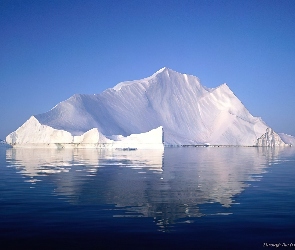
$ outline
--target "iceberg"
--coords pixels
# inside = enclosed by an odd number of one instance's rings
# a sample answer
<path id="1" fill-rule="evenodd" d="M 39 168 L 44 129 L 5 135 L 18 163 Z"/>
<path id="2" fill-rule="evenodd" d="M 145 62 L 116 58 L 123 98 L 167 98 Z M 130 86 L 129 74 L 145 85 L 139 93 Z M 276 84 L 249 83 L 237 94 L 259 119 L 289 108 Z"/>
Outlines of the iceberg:
<path id="1" fill-rule="evenodd" d="M 208 88 L 203 86 L 198 78 L 192 75 L 182 74 L 165 67 L 161 69 L 149 77 L 139 80 L 121 82 L 114 87 L 106 90 L 99 94 L 88 95 L 84 94 L 76 94 L 66 100 L 59 103 L 53 108 L 47 112 L 33 116 L 18 129 L 7 136 L 6 141 L 13 146 L 56 144 L 81 146 L 102 147 L 122 147 L 128 145 L 127 147 L 147 147 L 170 146 L 191 145 L 256 146 L 261 144 L 256 141 L 263 136 L 269 127 L 260 117 L 254 117 L 250 113 L 225 83 L 215 88 Z"/>

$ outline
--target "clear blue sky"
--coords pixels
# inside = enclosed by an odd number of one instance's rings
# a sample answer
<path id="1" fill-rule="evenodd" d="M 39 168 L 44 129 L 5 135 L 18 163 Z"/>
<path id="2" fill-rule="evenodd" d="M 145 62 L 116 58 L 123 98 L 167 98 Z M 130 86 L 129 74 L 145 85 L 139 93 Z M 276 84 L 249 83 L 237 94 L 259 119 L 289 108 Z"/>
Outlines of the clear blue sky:
<path id="1" fill-rule="evenodd" d="M 191 74 L 199 77 L 204 86 L 215 87 L 225 82 L 254 116 L 261 116 L 264 121 L 276 131 L 295 135 L 295 0 L 282 0 L 208 1 L 173 1 L 139 0 L 135 1 L 71 0 L 42 1 L 38 0 L 0 0 L 0 138 L 4 139 L 6 135 L 19 127 L 32 115 L 46 112 L 58 103 L 77 93 L 95 94 L 113 86 L 122 81 L 139 79 L 149 76 L 164 66 L 179 72 Z"/>

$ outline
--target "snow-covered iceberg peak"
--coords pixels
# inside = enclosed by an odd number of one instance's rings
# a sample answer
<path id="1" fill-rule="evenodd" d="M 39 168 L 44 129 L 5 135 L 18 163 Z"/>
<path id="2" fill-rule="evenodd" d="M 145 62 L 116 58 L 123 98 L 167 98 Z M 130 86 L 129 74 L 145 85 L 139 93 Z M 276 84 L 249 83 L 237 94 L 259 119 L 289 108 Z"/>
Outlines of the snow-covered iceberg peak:
<path id="1" fill-rule="evenodd" d="M 200 87 L 204 88 L 201 86 L 199 78 L 196 77 L 191 75 L 183 74 L 177 72 L 170 69 L 166 67 L 164 67 L 159 70 L 150 76 L 139 80 L 125 81 L 118 84 L 114 87 L 112 89 L 116 91 L 120 91 L 123 87 L 131 87 L 132 85 L 136 85 L 146 90 L 147 89 L 153 85 L 158 84 L 168 83 L 171 85 L 179 85 L 180 88 L 183 85 L 188 84 L 192 82 L 200 88 Z"/>
<path id="2" fill-rule="evenodd" d="M 162 68 L 155 72 L 152 76 L 156 75 L 160 73 L 161 73 L 166 70 L 171 70 L 169 68 L 165 67 Z"/>

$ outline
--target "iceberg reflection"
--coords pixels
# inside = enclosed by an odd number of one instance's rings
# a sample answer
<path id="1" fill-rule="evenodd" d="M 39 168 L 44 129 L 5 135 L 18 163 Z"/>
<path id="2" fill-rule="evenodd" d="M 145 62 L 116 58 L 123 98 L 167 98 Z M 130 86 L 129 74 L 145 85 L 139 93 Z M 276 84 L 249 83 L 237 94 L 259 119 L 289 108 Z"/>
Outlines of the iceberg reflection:
<path id="1" fill-rule="evenodd" d="M 6 160 L 20 172 L 25 177 L 25 181 L 30 181 L 36 188 L 49 182 L 54 183 L 55 188 L 53 194 L 64 199 L 73 204 L 86 205 L 111 205 L 117 216 L 149 217 L 154 218 L 156 224 L 161 228 L 174 223 L 183 221 L 190 222 L 190 218 L 202 216 L 211 212 L 199 208 L 203 205 L 212 203 L 220 206 L 220 210 L 214 214 L 219 215 L 229 215 L 229 211 L 225 212 L 221 207 L 228 208 L 234 204 L 234 198 L 239 194 L 249 185 L 249 181 L 259 181 L 270 164 L 274 164 L 295 151 L 288 148 L 243 148 L 239 147 L 217 148 L 165 148 L 165 150 L 146 150 L 126 151 L 91 149 L 64 149 L 60 150 L 52 149 L 6 149 Z"/>

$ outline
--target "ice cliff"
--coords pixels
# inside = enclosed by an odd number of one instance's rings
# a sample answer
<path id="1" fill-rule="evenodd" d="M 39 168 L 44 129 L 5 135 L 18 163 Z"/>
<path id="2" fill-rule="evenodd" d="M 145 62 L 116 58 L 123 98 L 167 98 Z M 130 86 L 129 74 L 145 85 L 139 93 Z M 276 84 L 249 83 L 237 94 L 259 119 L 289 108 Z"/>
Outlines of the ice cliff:
<path id="1" fill-rule="evenodd" d="M 99 94 L 89 95 L 77 94 L 58 104 L 48 112 L 34 116 L 34 120 L 22 129 L 24 125 L 6 138 L 7 142 L 20 145 L 28 142 L 33 143 L 68 143 L 72 140 L 76 143 L 84 143 L 89 140 L 97 141 L 102 140 L 124 141 L 121 137 L 134 139 L 130 134 L 141 134 L 162 127 L 165 135 L 165 145 L 230 145 L 253 146 L 257 145 L 257 139 L 263 135 L 268 127 L 260 118 L 252 116 L 237 97 L 233 93 L 226 84 L 210 89 L 202 86 L 198 78 L 194 76 L 179 73 L 167 68 L 163 68 L 149 77 L 139 80 L 123 82 Z M 149 141 L 149 135 L 144 139 Z M 157 140 L 163 140 L 161 135 Z"/>

